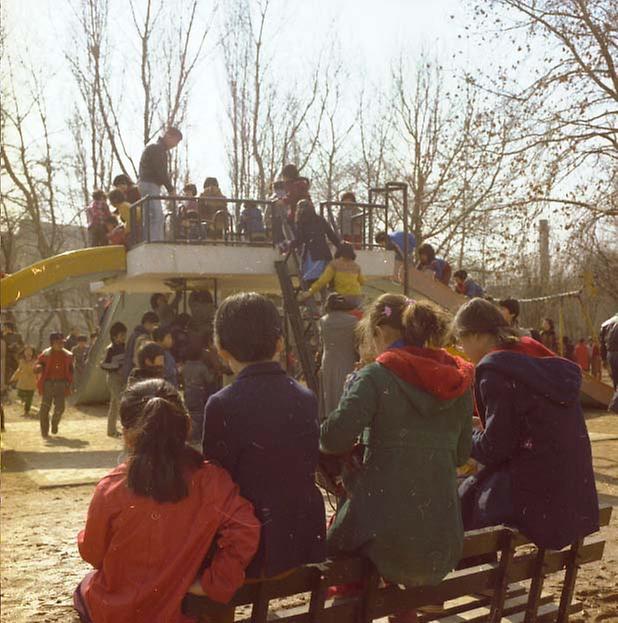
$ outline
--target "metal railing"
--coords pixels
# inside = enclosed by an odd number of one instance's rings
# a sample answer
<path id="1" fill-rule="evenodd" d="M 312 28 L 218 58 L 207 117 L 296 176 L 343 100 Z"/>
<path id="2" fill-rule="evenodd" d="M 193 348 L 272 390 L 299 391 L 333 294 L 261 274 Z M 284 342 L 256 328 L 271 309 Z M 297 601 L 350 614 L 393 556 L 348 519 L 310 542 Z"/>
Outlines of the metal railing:
<path id="1" fill-rule="evenodd" d="M 142 243 L 220 244 L 231 245 L 274 246 L 293 239 L 293 224 L 289 222 L 284 209 L 278 201 L 243 198 L 170 196 L 166 195 L 147 195 L 130 206 L 130 233 L 126 242 L 129 248 Z M 379 231 L 389 231 L 389 213 L 394 193 L 400 193 L 404 230 L 404 246 L 407 247 L 408 217 L 407 184 L 400 182 L 389 182 L 383 187 L 369 188 L 369 202 L 324 201 L 319 204 L 319 214 L 328 220 L 333 228 L 342 239 L 350 242 L 358 249 L 372 249 L 376 247 L 374 236 Z M 241 216 L 241 206 L 248 203 L 263 208 L 264 233 L 256 236 L 242 231 Z M 151 201 L 160 201 L 162 205 L 162 220 L 157 238 L 153 239 L 152 211 L 149 207 Z M 218 209 L 208 218 L 208 203 L 226 206 Z M 187 208 L 188 204 L 194 204 L 196 208 L 190 217 Z M 376 197 L 384 197 L 383 203 L 375 201 Z M 407 275 L 404 276 L 404 289 L 407 284 Z M 407 262 L 403 269 L 407 272 Z M 408 251 L 404 248 L 404 257 Z"/>
<path id="2" fill-rule="evenodd" d="M 144 243 L 217 244 L 238 244 L 260 246 L 272 245 L 272 232 L 268 225 L 273 213 L 273 201 L 238 198 L 211 197 L 207 198 L 161 195 L 147 195 L 131 205 L 129 219 L 130 225 L 127 240 L 128 248 Z M 240 205 L 250 203 L 259 207 L 265 205 L 267 214 L 263 215 L 264 223 L 264 234 L 259 235 L 242 231 Z M 162 213 L 160 217 L 162 221 L 158 236 L 153 224 L 153 215 L 150 205 L 150 201 L 160 201 Z M 219 205 L 224 203 L 226 208 L 219 208 L 210 215 L 206 215 L 203 204 L 208 202 Z M 194 201 L 198 205 L 194 211 L 187 211 Z M 230 204 L 237 208 L 232 212 L 227 208 Z"/>
<path id="3" fill-rule="evenodd" d="M 320 203 L 320 214 L 324 217 L 326 211 L 328 220 L 335 231 L 345 240 L 362 249 L 370 249 L 375 248 L 374 233 L 379 223 L 384 231 L 388 231 L 388 204 L 354 202 L 326 201 Z M 346 211 L 355 211 L 354 215 L 350 216 L 349 223 L 344 227 Z M 332 208 L 337 208 L 335 216 Z M 361 225 L 355 228 L 356 222 Z"/>

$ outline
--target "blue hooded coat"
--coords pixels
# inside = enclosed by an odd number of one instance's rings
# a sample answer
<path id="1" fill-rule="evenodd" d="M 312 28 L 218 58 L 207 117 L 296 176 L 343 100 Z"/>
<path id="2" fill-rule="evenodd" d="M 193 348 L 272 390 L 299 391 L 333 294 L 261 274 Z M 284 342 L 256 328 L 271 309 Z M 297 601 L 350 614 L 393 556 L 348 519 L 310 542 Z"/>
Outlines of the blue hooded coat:
<path id="1" fill-rule="evenodd" d="M 553 549 L 560 549 L 580 538 L 599 530 L 598 502 L 593 469 L 590 442 L 580 403 L 581 369 L 574 363 L 556 356 L 532 339 L 524 337 L 515 349 L 492 352 L 482 359 L 476 368 L 475 391 L 478 409 L 485 426 L 484 430 L 474 432 L 471 456 L 486 467 L 463 483 L 460 489 L 465 529 L 474 529 L 502 523 L 516 526 L 538 546 Z"/>

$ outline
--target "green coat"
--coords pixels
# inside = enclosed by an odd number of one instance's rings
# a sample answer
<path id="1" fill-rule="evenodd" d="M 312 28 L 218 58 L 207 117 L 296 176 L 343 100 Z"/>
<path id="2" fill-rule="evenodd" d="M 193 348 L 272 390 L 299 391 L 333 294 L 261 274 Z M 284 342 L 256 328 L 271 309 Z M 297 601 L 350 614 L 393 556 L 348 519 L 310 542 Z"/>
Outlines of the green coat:
<path id="1" fill-rule="evenodd" d="M 320 429 L 322 452 L 340 455 L 351 450 L 359 438 L 365 447 L 364 462 L 360 471 L 343 479 L 349 496 L 340 508 L 327 536 L 330 553 L 355 552 L 368 556 L 386 580 L 408 586 L 437 584 L 460 560 L 463 541 L 463 527 L 457 490 L 456 468 L 468 459 L 471 447 L 473 404 L 471 390 L 452 400 L 442 400 L 404 381 L 379 363 L 373 363 L 359 371 L 357 379 L 343 396 L 337 409 L 331 413 Z"/>

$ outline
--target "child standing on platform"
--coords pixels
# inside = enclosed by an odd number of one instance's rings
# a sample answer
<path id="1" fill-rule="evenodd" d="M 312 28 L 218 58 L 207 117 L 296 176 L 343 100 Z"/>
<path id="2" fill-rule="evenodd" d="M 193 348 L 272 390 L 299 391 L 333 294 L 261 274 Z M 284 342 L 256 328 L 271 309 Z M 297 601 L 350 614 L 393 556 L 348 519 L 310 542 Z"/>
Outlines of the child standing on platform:
<path id="1" fill-rule="evenodd" d="M 202 450 L 205 458 L 219 462 L 239 485 L 241 494 L 253 503 L 258 518 L 262 525 L 262 536 L 258 552 L 246 572 L 250 578 L 264 578 L 276 576 L 303 564 L 322 561 L 325 556 L 325 514 L 322 496 L 314 481 L 319 455 L 319 429 L 317 400 L 313 393 L 288 376 L 278 362 L 283 346 L 283 334 L 279 312 L 272 301 L 257 293 L 242 293 L 226 298 L 218 309 L 215 318 L 215 342 L 220 354 L 237 376 L 231 384 L 210 397 L 205 408 Z"/>
<path id="2" fill-rule="evenodd" d="M 308 290 L 300 295 L 299 299 L 302 301 L 328 287 L 329 283 L 334 282 L 334 291 L 345 298 L 346 302 L 354 308 L 360 308 L 362 301 L 362 287 L 364 280 L 360 266 L 356 261 L 356 254 L 351 243 L 343 241 L 335 253 L 335 259 L 330 262 L 318 280 L 314 282 Z"/>
<path id="3" fill-rule="evenodd" d="M 11 382 L 16 384 L 18 398 L 21 400 L 24 406 L 24 418 L 29 415 L 37 382 L 35 369 L 37 364 L 35 349 L 29 345 L 25 345 L 19 360 L 17 369 L 11 378 Z"/>
<path id="4" fill-rule="evenodd" d="M 107 348 L 105 357 L 100 367 L 107 372 L 107 384 L 110 394 L 110 401 L 108 413 L 107 430 L 107 435 L 111 437 L 117 437 L 121 435 L 116 429 L 121 395 L 124 388 L 124 381 L 120 372 L 124 362 L 125 354 L 125 344 L 127 332 L 127 328 L 122 322 L 115 322 L 110 329 L 110 335 L 111 343 Z"/>
<path id="5" fill-rule="evenodd" d="M 101 190 L 95 190 L 92 195 L 92 200 L 86 210 L 89 243 L 90 247 L 105 246 L 109 243 L 106 235 L 105 218 L 111 215 L 107 202 L 107 196 L 105 192 Z"/>
<path id="6" fill-rule="evenodd" d="M 183 623 L 189 620 L 181 611 L 182 600 L 189 589 L 206 595 L 216 602 L 226 603 L 244 581 L 246 567 L 256 550 L 261 530 L 249 502 L 242 498 L 226 471 L 203 460 L 200 454 L 185 444 L 191 423 L 177 391 L 163 380 L 151 380 L 137 384 L 125 392 L 120 405 L 120 413 L 128 459 L 102 479 L 96 487 L 88 512 L 85 529 L 78 534 L 78 546 L 81 557 L 95 568 L 81 581 L 74 594 L 74 605 L 83 623 L 106 621 L 117 623 Z M 203 560 L 212 549 L 214 553 L 208 566 L 203 570 Z"/>

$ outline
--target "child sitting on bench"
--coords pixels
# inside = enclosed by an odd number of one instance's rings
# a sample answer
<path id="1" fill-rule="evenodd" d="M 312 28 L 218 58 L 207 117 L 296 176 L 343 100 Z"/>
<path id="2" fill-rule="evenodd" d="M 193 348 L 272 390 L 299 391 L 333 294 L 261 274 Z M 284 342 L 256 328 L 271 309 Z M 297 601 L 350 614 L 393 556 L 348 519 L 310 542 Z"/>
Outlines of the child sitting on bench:
<path id="1" fill-rule="evenodd" d="M 288 376 L 278 362 L 283 346 L 283 336 L 279 312 L 272 301 L 256 293 L 242 293 L 226 298 L 218 309 L 214 320 L 215 342 L 221 356 L 237 376 L 233 383 L 211 396 L 206 405 L 204 417 L 203 452 L 205 458 L 216 461 L 229 472 L 240 488 L 241 494 L 253 503 L 258 518 L 262 524 L 262 537 L 258 552 L 247 571 L 247 576 L 253 578 L 267 578 L 279 575 L 301 565 L 321 561 L 325 556 L 325 512 L 322 496 L 314 481 L 319 455 L 319 428 L 317 399 L 313 393 Z"/>
<path id="2" fill-rule="evenodd" d="M 130 458 L 99 481 L 89 508 L 85 529 L 78 536 L 79 551 L 83 559 L 95 568 L 82 581 L 74 593 L 74 605 L 83 623 L 110 621 L 117 623 L 187 622 L 187 618 L 181 613 L 181 603 L 189 588 L 196 585 L 214 601 L 226 603 L 244 581 L 246 567 L 256 551 L 260 530 L 250 503 L 243 499 L 226 471 L 203 460 L 199 453 L 185 444 L 190 431 L 190 419 L 176 390 L 164 380 L 150 380 L 136 384 L 125 392 L 120 405 L 120 415 L 125 443 Z M 216 541 L 209 565 L 201 572 L 203 561 Z"/>

